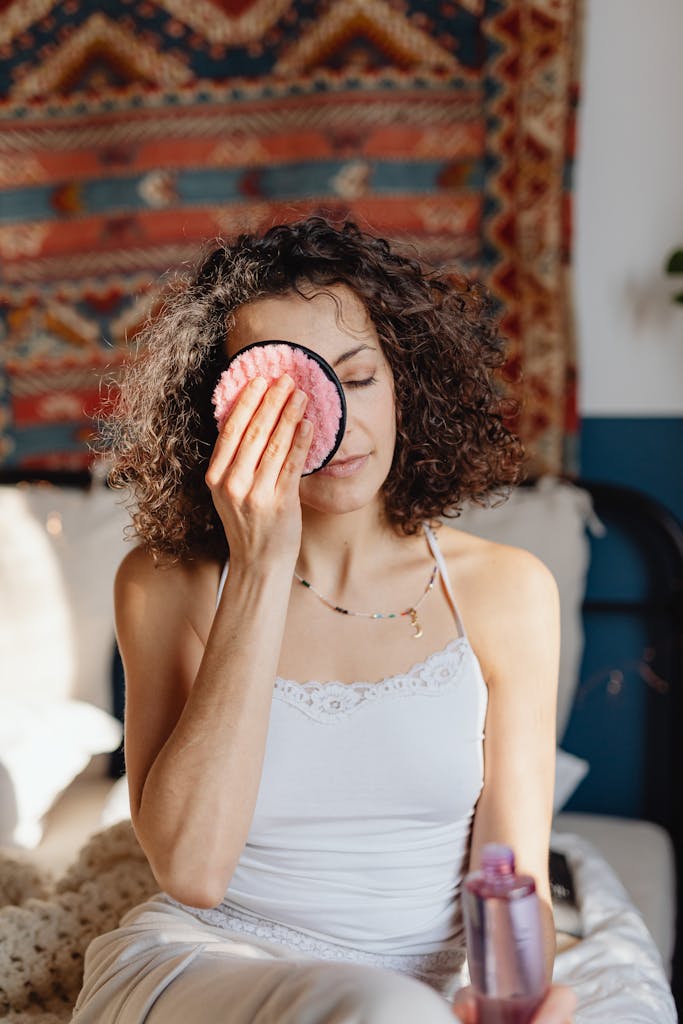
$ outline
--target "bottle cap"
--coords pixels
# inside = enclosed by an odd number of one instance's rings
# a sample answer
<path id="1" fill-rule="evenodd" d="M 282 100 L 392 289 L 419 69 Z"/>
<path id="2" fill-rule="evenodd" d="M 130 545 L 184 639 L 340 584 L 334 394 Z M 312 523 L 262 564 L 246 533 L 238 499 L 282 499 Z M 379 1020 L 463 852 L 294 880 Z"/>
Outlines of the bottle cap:
<path id="1" fill-rule="evenodd" d="M 497 876 L 514 874 L 515 868 L 515 863 L 514 854 L 511 848 L 507 845 L 494 843 L 484 844 L 482 851 L 481 862 L 482 868 L 486 875 L 493 875 Z"/>

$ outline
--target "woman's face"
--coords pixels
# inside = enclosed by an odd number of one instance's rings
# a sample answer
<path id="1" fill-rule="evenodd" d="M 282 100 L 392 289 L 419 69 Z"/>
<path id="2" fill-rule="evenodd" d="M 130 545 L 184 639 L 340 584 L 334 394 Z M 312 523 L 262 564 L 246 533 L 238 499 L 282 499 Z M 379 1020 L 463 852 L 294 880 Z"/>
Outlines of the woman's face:
<path id="1" fill-rule="evenodd" d="M 346 429 L 339 448 L 328 468 L 302 478 L 300 487 L 301 503 L 319 511 L 342 513 L 358 509 L 377 499 L 379 491 L 390 470 L 396 438 L 394 391 L 391 370 L 382 350 L 376 330 L 363 303 L 349 287 L 337 284 L 324 287 L 310 285 L 301 289 L 310 297 L 304 298 L 296 293 L 257 299 L 240 307 L 234 315 L 234 326 L 227 338 L 227 352 L 230 357 L 252 342 L 279 340 L 297 342 L 316 352 L 332 365 L 343 386 L 347 405 Z"/>

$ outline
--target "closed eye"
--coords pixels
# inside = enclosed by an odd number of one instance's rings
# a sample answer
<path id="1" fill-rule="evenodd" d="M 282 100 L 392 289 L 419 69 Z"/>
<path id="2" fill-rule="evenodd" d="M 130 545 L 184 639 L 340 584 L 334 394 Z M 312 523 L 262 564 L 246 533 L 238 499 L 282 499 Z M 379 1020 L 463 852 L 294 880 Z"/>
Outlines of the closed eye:
<path id="1" fill-rule="evenodd" d="M 344 382 L 344 386 L 356 388 L 361 387 L 366 387 L 376 383 L 376 376 L 371 377 L 363 380 L 357 381 L 350 381 Z"/>

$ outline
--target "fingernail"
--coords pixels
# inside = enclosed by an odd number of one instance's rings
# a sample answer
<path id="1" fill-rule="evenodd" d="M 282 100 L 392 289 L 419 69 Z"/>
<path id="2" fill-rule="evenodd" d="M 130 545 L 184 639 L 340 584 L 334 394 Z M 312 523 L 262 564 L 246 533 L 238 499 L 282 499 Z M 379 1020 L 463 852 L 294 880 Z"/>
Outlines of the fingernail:
<path id="1" fill-rule="evenodd" d="M 265 391 L 268 385 L 268 383 L 264 378 L 259 376 L 252 379 L 251 383 L 252 387 L 256 390 Z"/>

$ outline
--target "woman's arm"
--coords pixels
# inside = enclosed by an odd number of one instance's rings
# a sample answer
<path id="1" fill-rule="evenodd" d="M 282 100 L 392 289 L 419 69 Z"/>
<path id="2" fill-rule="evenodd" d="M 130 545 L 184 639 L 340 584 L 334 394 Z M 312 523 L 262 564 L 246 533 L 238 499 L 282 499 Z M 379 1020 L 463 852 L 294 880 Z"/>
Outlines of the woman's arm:
<path id="1" fill-rule="evenodd" d="M 115 584 L 116 628 L 126 676 L 126 761 L 130 777 L 131 812 L 135 830 L 160 886 L 182 902 L 198 906 L 214 906 L 222 899 L 248 835 L 260 780 L 274 684 L 301 533 L 299 483 L 311 438 L 310 424 L 301 423 L 307 398 L 286 375 L 271 387 L 258 379 L 245 388 L 218 435 L 205 480 L 226 533 L 231 555 L 228 579 L 214 616 L 214 595 L 198 584 L 208 576 L 196 564 L 157 571 L 144 551 L 132 552 L 122 565 Z"/>
<path id="2" fill-rule="evenodd" d="M 524 550 L 498 545 L 491 545 L 479 600 L 482 612 L 476 619 L 479 636 L 470 634 L 480 659 L 489 690 L 484 746 L 484 785 L 475 810 L 470 858 L 470 871 L 479 867 L 482 847 L 487 842 L 502 842 L 514 849 L 518 871 L 535 877 L 542 915 L 547 978 L 550 982 L 555 952 L 555 938 L 548 870 L 549 839 L 552 819 L 556 738 L 556 708 L 559 662 L 559 598 L 555 580 L 543 563 Z"/>
<path id="3" fill-rule="evenodd" d="M 232 567 L 204 647 L 191 621 L 198 613 L 191 606 L 198 593 L 181 569 L 157 570 L 145 553 L 138 549 L 125 559 L 116 577 L 115 594 L 117 633 L 126 675 L 126 758 L 133 825 L 160 887 L 179 900 L 194 906 L 214 906 L 222 899 L 250 828 L 261 773 L 272 695 L 291 584 L 291 573 L 278 570 L 244 572 Z"/>
<path id="4" fill-rule="evenodd" d="M 479 869 L 483 844 L 500 841 L 515 850 L 517 870 L 535 877 L 541 910 L 548 992 L 533 1016 L 533 1024 L 570 1024 L 577 1000 L 572 989 L 551 983 L 556 944 L 548 872 L 548 860 L 554 778 L 556 704 L 559 662 L 559 597 L 554 579 L 542 562 L 523 550 L 491 544 L 478 600 L 477 633 L 470 625 L 470 637 L 480 660 L 489 691 L 484 747 L 484 785 L 475 810 L 469 870 Z M 464 1024 L 480 1024 L 473 990 L 469 986 L 457 992 L 452 1012 Z"/>

